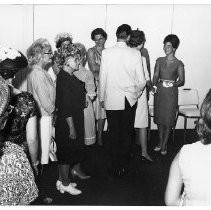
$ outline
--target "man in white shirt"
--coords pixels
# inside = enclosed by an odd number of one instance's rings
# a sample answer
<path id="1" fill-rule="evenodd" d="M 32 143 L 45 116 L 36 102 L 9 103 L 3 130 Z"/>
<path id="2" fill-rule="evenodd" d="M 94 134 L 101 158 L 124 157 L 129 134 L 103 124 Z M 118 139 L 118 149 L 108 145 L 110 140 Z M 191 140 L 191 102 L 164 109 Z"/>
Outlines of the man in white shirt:
<path id="1" fill-rule="evenodd" d="M 133 129 L 134 123 L 137 100 L 140 96 L 146 84 L 142 64 L 141 55 L 138 51 L 127 46 L 126 42 L 130 39 L 131 28 L 128 24 L 123 24 L 117 28 L 116 34 L 117 38 L 117 42 L 115 46 L 103 50 L 102 55 L 100 73 L 99 79 L 100 83 L 100 101 L 106 110 L 109 130 L 110 151 L 112 163 L 112 174 L 118 176 L 123 174 L 127 171 L 129 163 Z"/>

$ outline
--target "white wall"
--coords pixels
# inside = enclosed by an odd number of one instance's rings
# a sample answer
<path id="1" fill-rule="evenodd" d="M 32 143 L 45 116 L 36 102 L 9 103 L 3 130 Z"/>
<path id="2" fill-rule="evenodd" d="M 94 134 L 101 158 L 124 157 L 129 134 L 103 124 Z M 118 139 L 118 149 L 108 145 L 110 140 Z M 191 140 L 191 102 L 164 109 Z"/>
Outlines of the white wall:
<path id="1" fill-rule="evenodd" d="M 1 29 L 0 36 L 0 43 L 4 42 L 19 49 L 25 53 L 28 46 L 36 39 L 42 37 L 47 38 L 55 49 L 54 37 L 61 32 L 68 32 L 72 34 L 74 42 L 82 42 L 88 48 L 94 45 L 90 37 L 91 31 L 97 27 L 101 27 L 105 29 L 108 34 L 108 39 L 106 43 L 106 47 L 112 46 L 116 40 L 115 33 L 118 26 L 123 23 L 130 24 L 134 29 L 138 28 L 144 31 L 147 39 L 146 46 L 149 50 L 151 61 L 151 71 L 153 75 L 155 61 L 159 56 L 164 56 L 163 49 L 163 40 L 166 35 L 173 32 L 179 36 L 181 43 L 177 51 L 177 57 L 183 61 L 185 65 L 186 77 L 186 82 L 185 87 L 196 88 L 199 90 L 200 102 L 202 101 L 206 93 L 210 87 L 211 69 L 210 55 L 211 39 L 211 5 L 172 5 L 174 4 L 155 5 L 157 4 L 147 5 L 142 4 L 138 5 L 107 5 L 103 4 L 77 5 L 38 5 L 0 5 L 0 25 Z M 26 82 L 25 78 L 27 71 L 20 73 L 16 79 L 16 83 L 22 90 L 26 90 Z M 177 128 L 182 128 L 183 124 L 183 120 L 179 119 Z M 193 120 L 188 124 L 189 128 L 193 127 Z M 156 128 L 154 124 L 152 127 Z"/>

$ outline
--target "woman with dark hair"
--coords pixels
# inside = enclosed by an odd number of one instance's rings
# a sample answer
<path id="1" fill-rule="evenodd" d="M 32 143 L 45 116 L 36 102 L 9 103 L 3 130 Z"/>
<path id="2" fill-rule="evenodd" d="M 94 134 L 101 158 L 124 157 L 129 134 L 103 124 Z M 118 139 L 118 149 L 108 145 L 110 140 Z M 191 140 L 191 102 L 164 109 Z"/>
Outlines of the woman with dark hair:
<path id="1" fill-rule="evenodd" d="M 56 184 L 58 190 L 62 193 L 66 192 L 72 195 L 76 195 L 81 194 L 81 191 L 76 188 L 76 183 L 71 183 L 69 175 L 70 169 L 75 165 L 82 162 L 84 159 L 84 111 L 86 99 L 84 84 L 78 79 L 73 75 L 73 72 L 79 69 L 80 52 L 76 46 L 72 45 L 69 45 L 62 49 L 57 52 L 57 64 L 60 69 L 60 71 L 57 77 L 56 90 L 56 105 L 57 115 L 55 127 L 55 139 L 57 146 L 57 151 L 59 174 L 59 178 Z"/>
<path id="2" fill-rule="evenodd" d="M 101 60 L 102 51 L 103 51 L 105 43 L 107 39 L 107 33 L 101 28 L 97 28 L 93 30 L 91 34 L 91 39 L 95 42 L 95 46 L 89 49 L 88 50 L 87 55 L 88 65 L 90 70 L 93 74 L 94 75 L 97 88 L 97 96 L 93 103 L 94 108 L 95 112 L 95 116 L 97 123 L 97 141 L 98 145 L 102 146 L 103 144 L 102 138 L 102 134 L 104 127 L 106 117 L 106 113 L 104 108 L 101 105 L 99 101 L 98 94 L 99 96 L 99 90 L 98 86 L 99 80 L 99 76 Z"/>
<path id="3" fill-rule="evenodd" d="M 0 205 L 25 205 L 35 200 L 38 196 L 38 190 L 34 180 L 34 176 L 31 168 L 32 166 L 37 176 L 38 154 L 37 128 L 36 120 L 37 108 L 33 96 L 26 92 L 22 92 L 11 85 L 11 80 L 18 71 L 27 67 L 28 63 L 26 57 L 20 52 L 14 49 L 4 47 L 0 47 L 0 102 L 0 124 L 1 128 L 0 149 Z M 31 167 L 30 165 L 29 160 L 31 162 Z M 27 155 L 29 159 L 27 159 Z"/>
<path id="4" fill-rule="evenodd" d="M 147 67 L 146 58 L 142 56 L 142 60 L 145 78 L 146 80 L 146 87 L 145 87 L 141 96 L 138 100 L 138 101 L 135 118 L 135 122 L 134 126 L 136 131 L 136 144 L 140 147 L 141 145 L 141 153 L 140 157 L 142 161 L 143 160 L 152 161 L 152 160 L 147 151 L 147 137 L 148 117 L 148 109 L 147 96 L 147 92 L 146 88 L 148 87 L 149 90 L 153 89 L 152 88 L 152 84 Z M 141 48 L 142 49 L 145 42 L 145 36 L 143 32 L 138 30 L 132 30 L 130 38 L 129 43 L 128 43 L 131 48 L 134 48 L 141 52 Z"/>
<path id="5" fill-rule="evenodd" d="M 165 194 L 165 201 L 166 205 L 185 205 L 190 206 L 195 205 L 199 206 L 206 205 L 211 205 L 211 170 L 210 166 L 211 160 L 211 88 L 205 98 L 201 106 L 201 118 L 198 123 L 196 127 L 199 139 L 197 142 L 183 146 L 172 162 Z M 184 190 L 181 196 L 181 191 L 184 184 Z"/>
<path id="6" fill-rule="evenodd" d="M 179 60 L 175 57 L 175 53 L 179 45 L 179 39 L 175 34 L 171 34 L 166 36 L 163 42 L 164 46 L 163 48 L 166 55 L 165 57 L 159 57 L 156 61 L 153 79 L 153 85 L 157 87 L 157 91 L 154 97 L 154 119 L 155 125 L 156 123 L 158 127 L 159 139 L 159 143 L 153 150 L 157 152 L 160 151 L 162 156 L 167 154 L 167 144 L 169 137 L 171 129 L 175 124 L 175 119 L 178 106 L 178 87 L 183 86 L 185 82 L 184 64 Z"/>

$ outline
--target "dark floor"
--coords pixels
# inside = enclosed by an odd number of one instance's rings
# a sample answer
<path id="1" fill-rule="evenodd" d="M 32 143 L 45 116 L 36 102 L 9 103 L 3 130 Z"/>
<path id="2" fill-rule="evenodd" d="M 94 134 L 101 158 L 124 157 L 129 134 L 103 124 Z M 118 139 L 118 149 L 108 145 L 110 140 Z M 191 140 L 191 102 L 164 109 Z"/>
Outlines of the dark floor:
<path id="1" fill-rule="evenodd" d="M 55 163 L 50 163 L 47 170 L 46 175 L 48 178 L 45 184 L 44 188 L 53 199 L 53 203 L 50 205 L 90 205 L 94 206 L 99 205 L 104 205 L 108 206 L 112 205 L 125 206 L 129 205 L 132 206 L 164 206 L 164 194 L 166 183 L 168 178 L 169 168 L 172 160 L 183 144 L 183 130 L 176 130 L 174 144 L 172 141 L 172 136 L 170 137 L 168 145 L 168 153 L 166 156 L 162 156 L 158 153 L 153 152 L 154 147 L 158 141 L 158 135 L 156 130 L 151 131 L 151 137 L 148 146 L 150 155 L 154 158 L 154 163 L 149 163 L 142 161 L 135 155 L 131 161 L 129 173 L 123 177 L 119 178 L 112 178 L 107 174 L 108 159 L 106 151 L 106 140 L 108 139 L 108 135 L 105 131 L 104 136 L 105 147 L 101 148 L 95 145 L 88 147 L 86 160 L 83 165 L 83 169 L 92 177 L 87 180 L 83 180 L 75 179 L 79 189 L 83 191 L 81 195 L 73 196 L 67 193 L 63 194 L 56 190 L 55 184 L 57 179 L 57 168 Z M 194 130 L 189 130 L 186 134 L 186 140 L 192 140 L 186 143 L 196 142 L 197 137 Z M 38 199 L 32 205 L 42 205 Z M 133 153 L 137 154 L 136 146 Z"/>

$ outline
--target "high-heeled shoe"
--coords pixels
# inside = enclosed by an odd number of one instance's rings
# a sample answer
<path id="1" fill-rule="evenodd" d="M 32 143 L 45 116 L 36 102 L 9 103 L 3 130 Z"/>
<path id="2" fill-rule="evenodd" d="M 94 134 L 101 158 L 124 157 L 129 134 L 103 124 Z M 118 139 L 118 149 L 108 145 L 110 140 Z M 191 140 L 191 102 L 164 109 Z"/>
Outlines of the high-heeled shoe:
<path id="1" fill-rule="evenodd" d="M 153 150 L 156 152 L 158 152 L 162 149 L 161 148 L 160 146 L 156 146 Z"/>
<path id="2" fill-rule="evenodd" d="M 63 183 L 59 180 L 57 180 L 56 185 L 57 190 L 60 191 L 60 185 Z M 69 183 L 74 187 L 78 186 L 77 185 L 77 183 Z M 63 193 L 65 192 L 60 192 Z"/>
<path id="3" fill-rule="evenodd" d="M 149 157 L 148 157 L 141 155 L 140 157 L 141 161 L 143 161 L 151 163 L 154 161 Z"/>
<path id="4" fill-rule="evenodd" d="M 72 195 L 78 195 L 82 193 L 82 191 L 74 187 L 70 184 L 68 186 L 64 186 L 62 183 L 60 186 L 60 192 L 62 193 L 66 192 Z"/>
<path id="5" fill-rule="evenodd" d="M 91 176 L 81 173 L 74 169 L 73 170 L 72 168 L 71 173 L 74 179 L 74 177 L 77 177 L 81 179 L 89 179 Z"/>
<path id="6" fill-rule="evenodd" d="M 161 151 L 161 155 L 163 155 L 163 156 L 167 155 L 167 150 L 163 150 L 165 151 Z"/>

